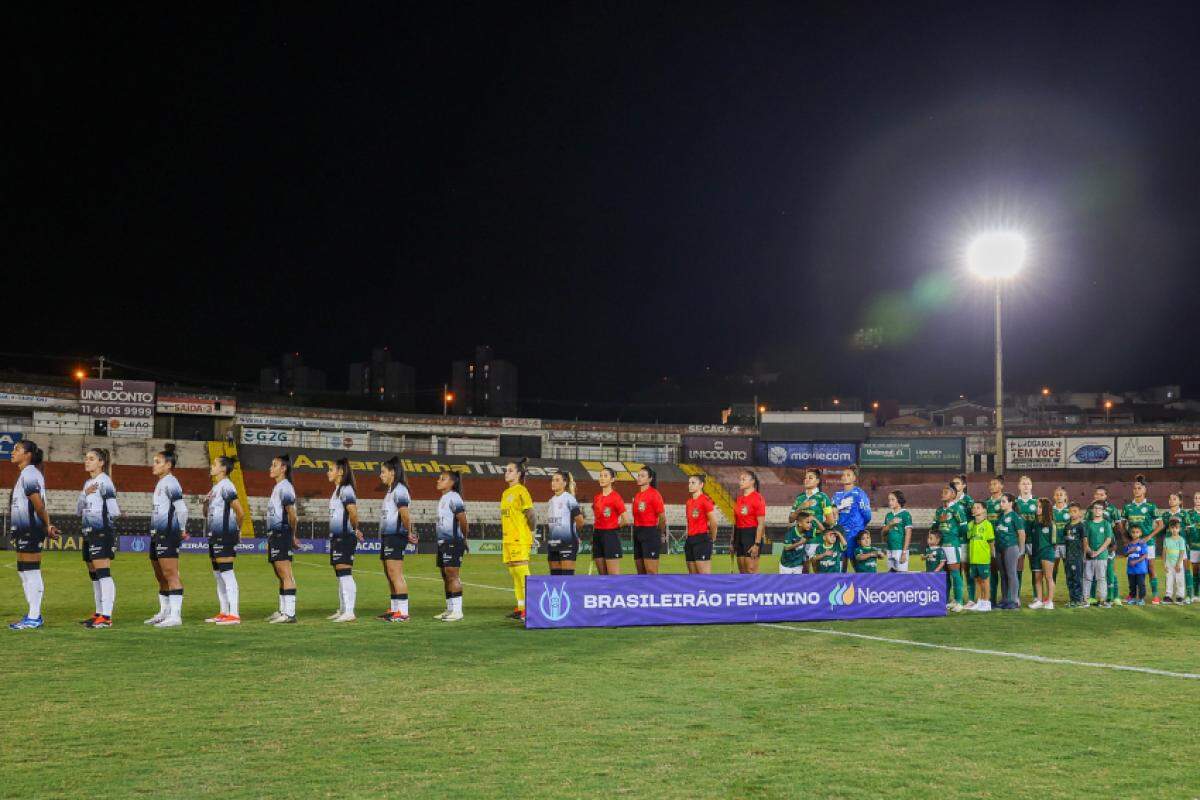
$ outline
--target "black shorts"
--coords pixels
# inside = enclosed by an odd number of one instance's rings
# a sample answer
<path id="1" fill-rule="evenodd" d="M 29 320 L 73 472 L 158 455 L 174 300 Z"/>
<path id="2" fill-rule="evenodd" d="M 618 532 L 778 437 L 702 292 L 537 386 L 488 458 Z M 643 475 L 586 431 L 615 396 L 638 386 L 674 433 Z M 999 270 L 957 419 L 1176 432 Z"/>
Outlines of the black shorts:
<path id="1" fill-rule="evenodd" d="M 594 531 L 592 542 L 592 557 L 597 558 L 608 560 L 622 558 L 622 549 L 619 534 L 615 528 L 611 530 L 604 530 Z"/>
<path id="2" fill-rule="evenodd" d="M 115 558 L 115 549 L 116 545 L 115 536 L 112 531 L 85 531 L 82 548 L 84 561 L 89 563 L 94 560 L 111 560 Z"/>
<path id="3" fill-rule="evenodd" d="M 713 543 L 711 537 L 707 534 L 699 534 L 701 535 L 688 536 L 685 542 L 685 561 L 692 562 L 711 561 L 713 553 Z"/>
<path id="4" fill-rule="evenodd" d="M 237 534 L 227 534 L 223 536 L 210 535 L 208 541 L 208 546 L 210 559 L 232 557 L 236 557 L 236 546 L 239 538 Z"/>
<path id="5" fill-rule="evenodd" d="M 450 567 L 453 568 L 461 567 L 465 549 L 464 542 L 438 541 L 437 550 L 437 567 L 442 568 Z"/>
<path id="6" fill-rule="evenodd" d="M 408 545 L 408 538 L 407 534 L 395 534 L 391 535 L 385 535 L 381 537 L 380 559 L 384 561 L 391 560 L 404 560 L 405 555 L 405 551 Z"/>
<path id="7" fill-rule="evenodd" d="M 567 543 L 557 542 L 548 542 L 548 562 L 554 562 L 569 561 L 573 562 L 577 560 L 579 545 L 579 541 L 575 540 Z"/>
<path id="8" fill-rule="evenodd" d="M 11 538 L 13 546 L 16 552 L 21 553 L 38 553 L 42 552 L 42 544 L 46 538 L 46 534 L 39 530 L 29 530 L 20 532 L 14 531 L 11 532 Z"/>
<path id="9" fill-rule="evenodd" d="M 330 564 L 334 566 L 353 566 L 357 545 L 357 536 L 351 535 L 331 537 L 329 541 Z"/>
<path id="10" fill-rule="evenodd" d="M 736 556 L 741 557 L 750 557 L 750 550 L 755 543 L 757 535 L 757 528 L 736 528 L 733 534 L 733 543 Z"/>
<path id="11" fill-rule="evenodd" d="M 633 532 L 633 547 L 635 559 L 659 560 L 661 544 L 661 530 L 656 526 L 636 526 Z"/>
<path id="12" fill-rule="evenodd" d="M 151 532 L 149 556 L 152 561 L 163 559 L 177 559 L 179 555 L 179 547 L 182 541 L 181 534 L 177 532 L 171 533 L 159 533 Z"/>
<path id="13" fill-rule="evenodd" d="M 293 560 L 292 548 L 293 544 L 293 535 L 289 532 L 272 533 L 268 538 L 267 543 L 267 554 L 269 563 L 284 562 L 289 562 Z"/>

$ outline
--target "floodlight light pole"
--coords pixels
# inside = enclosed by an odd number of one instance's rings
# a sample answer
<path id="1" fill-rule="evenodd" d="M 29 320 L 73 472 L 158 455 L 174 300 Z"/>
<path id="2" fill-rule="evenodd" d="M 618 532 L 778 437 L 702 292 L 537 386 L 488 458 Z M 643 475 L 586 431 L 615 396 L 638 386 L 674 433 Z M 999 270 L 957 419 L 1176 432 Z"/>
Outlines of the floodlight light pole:
<path id="1" fill-rule="evenodd" d="M 995 276 L 994 281 L 995 297 L 994 301 L 995 317 L 995 431 L 996 466 L 995 474 L 1003 476 L 1005 464 L 1005 457 L 1003 425 L 1002 352 L 1001 297 L 1001 276 Z"/>

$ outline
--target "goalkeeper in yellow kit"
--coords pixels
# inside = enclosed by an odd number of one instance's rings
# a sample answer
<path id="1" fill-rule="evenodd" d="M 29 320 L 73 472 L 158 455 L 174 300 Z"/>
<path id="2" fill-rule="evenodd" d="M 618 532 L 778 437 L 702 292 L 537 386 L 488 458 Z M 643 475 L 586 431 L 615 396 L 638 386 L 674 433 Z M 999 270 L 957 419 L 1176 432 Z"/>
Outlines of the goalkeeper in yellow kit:
<path id="1" fill-rule="evenodd" d="M 526 595 L 525 590 L 526 579 L 530 573 L 530 555 L 533 543 L 533 530 L 536 524 L 532 497 L 524 485 L 526 474 L 526 459 L 508 463 L 505 468 L 504 477 L 508 485 L 501 497 L 502 549 L 502 559 L 513 580 L 516 607 L 508 618 L 521 620 L 525 618 Z"/>

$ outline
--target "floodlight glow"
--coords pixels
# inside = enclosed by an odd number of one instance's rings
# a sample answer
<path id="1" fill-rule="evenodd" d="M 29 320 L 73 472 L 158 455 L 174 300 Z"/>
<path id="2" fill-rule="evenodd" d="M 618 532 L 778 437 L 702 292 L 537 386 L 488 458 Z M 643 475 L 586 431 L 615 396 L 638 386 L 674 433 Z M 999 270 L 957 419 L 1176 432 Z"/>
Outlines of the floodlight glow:
<path id="1" fill-rule="evenodd" d="M 1026 253 L 1026 240 L 1020 233 L 1009 231 L 996 231 L 980 234 L 970 243 L 967 253 L 967 261 L 970 268 L 975 274 L 985 278 L 1009 278 L 1014 276 L 1024 264 Z"/>

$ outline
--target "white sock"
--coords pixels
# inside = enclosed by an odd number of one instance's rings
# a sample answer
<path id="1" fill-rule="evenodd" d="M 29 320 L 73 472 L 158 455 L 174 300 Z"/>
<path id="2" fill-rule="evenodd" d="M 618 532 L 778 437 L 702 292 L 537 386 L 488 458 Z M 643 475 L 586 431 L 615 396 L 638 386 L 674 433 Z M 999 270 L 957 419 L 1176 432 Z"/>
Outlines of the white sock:
<path id="1" fill-rule="evenodd" d="M 296 594 L 283 596 L 283 613 L 288 616 L 294 617 L 296 613 Z"/>
<path id="2" fill-rule="evenodd" d="M 393 613 L 400 612 L 400 600 L 393 597 L 390 601 L 389 610 Z"/>
<path id="3" fill-rule="evenodd" d="M 219 613 L 224 615 L 229 613 L 229 605 L 227 597 L 227 593 L 221 572 L 214 571 L 213 573 L 216 583 L 219 602 Z"/>
<path id="4" fill-rule="evenodd" d="M 339 575 L 338 579 L 339 585 L 339 593 L 342 598 L 342 612 L 345 614 L 354 614 L 356 599 L 356 585 L 352 575 Z"/>
<path id="5" fill-rule="evenodd" d="M 461 595 L 450 600 L 452 604 L 451 609 L 454 612 L 461 613 L 463 600 Z"/>
<path id="6" fill-rule="evenodd" d="M 101 587 L 100 586 L 99 579 L 93 577 L 92 584 L 94 597 L 95 611 L 98 614 L 103 614 L 102 610 L 103 604 Z"/>
<path id="7" fill-rule="evenodd" d="M 239 589 L 235 571 L 229 570 L 220 574 L 223 576 L 229 611 L 227 612 L 232 616 L 239 616 Z"/>
<path id="8" fill-rule="evenodd" d="M 41 617 L 41 606 L 44 593 L 44 583 L 42 578 L 41 569 L 24 571 L 20 573 L 26 599 L 29 605 L 29 612 L 27 616 L 31 619 L 37 619 Z"/>
<path id="9" fill-rule="evenodd" d="M 406 597 L 397 601 L 398 607 L 399 612 L 407 616 L 409 613 L 409 601 Z"/>
<path id="10" fill-rule="evenodd" d="M 167 604 L 168 608 L 167 613 L 171 618 L 177 619 L 181 619 L 181 614 L 183 599 L 182 592 L 167 596 Z"/>
<path id="11" fill-rule="evenodd" d="M 286 614 L 287 602 L 287 596 L 281 593 L 279 596 L 279 613 Z"/>
<path id="12" fill-rule="evenodd" d="M 170 596 L 162 591 L 159 594 L 160 607 L 158 616 L 163 617 L 169 615 L 171 603 Z"/>
<path id="13" fill-rule="evenodd" d="M 113 609 L 115 602 L 115 580 L 110 576 L 100 578 L 98 582 L 100 586 L 101 601 L 99 613 L 105 616 L 112 617 Z"/>

